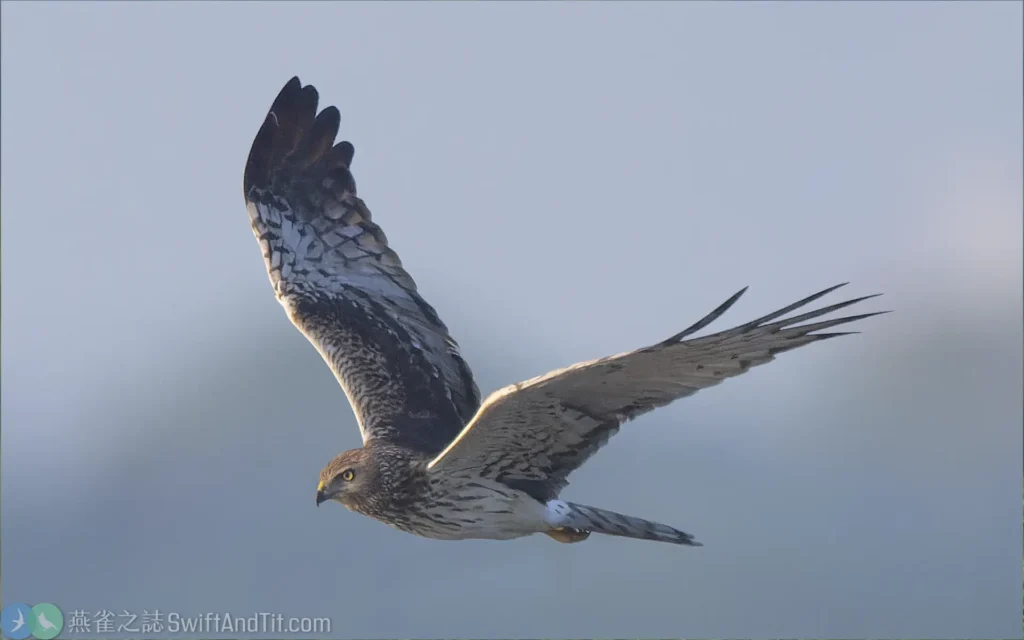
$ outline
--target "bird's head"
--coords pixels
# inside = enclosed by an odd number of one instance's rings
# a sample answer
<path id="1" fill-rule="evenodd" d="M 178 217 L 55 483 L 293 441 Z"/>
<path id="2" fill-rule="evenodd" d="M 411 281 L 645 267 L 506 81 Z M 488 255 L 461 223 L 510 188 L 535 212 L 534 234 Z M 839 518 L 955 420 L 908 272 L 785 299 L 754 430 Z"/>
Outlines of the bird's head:
<path id="1" fill-rule="evenodd" d="M 361 501 L 361 497 L 370 495 L 376 482 L 377 471 L 372 459 L 372 452 L 364 448 L 359 448 L 340 453 L 321 470 L 316 496 L 317 505 L 329 500 L 337 501 L 354 510 Z"/>

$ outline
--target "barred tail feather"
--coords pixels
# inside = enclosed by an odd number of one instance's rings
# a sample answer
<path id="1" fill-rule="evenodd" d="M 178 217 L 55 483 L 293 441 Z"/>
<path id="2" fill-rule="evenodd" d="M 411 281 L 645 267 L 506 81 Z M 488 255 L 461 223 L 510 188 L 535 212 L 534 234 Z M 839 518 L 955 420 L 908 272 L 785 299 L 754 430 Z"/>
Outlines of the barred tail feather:
<path id="1" fill-rule="evenodd" d="M 687 533 L 663 524 L 594 507 L 568 502 L 564 502 L 556 508 L 552 503 L 562 501 L 551 501 L 548 512 L 557 511 L 561 526 L 608 535 L 694 546 L 704 546 Z"/>

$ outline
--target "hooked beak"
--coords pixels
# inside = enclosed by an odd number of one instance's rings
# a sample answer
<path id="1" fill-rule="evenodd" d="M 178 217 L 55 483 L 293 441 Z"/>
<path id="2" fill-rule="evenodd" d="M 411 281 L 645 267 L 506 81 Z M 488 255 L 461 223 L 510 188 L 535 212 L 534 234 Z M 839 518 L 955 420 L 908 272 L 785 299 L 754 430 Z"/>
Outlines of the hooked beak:
<path id="1" fill-rule="evenodd" d="M 318 506 L 329 499 L 329 497 L 324 490 L 324 484 L 322 481 L 318 486 L 316 496 L 316 505 Z"/>

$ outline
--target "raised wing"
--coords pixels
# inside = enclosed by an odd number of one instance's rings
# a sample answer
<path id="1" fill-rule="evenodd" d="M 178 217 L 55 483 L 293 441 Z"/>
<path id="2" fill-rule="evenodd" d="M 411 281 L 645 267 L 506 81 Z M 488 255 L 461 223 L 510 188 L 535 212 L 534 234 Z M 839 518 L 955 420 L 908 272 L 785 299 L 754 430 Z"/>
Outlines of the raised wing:
<path id="1" fill-rule="evenodd" d="M 684 340 L 715 320 L 737 301 L 746 289 L 740 291 L 696 324 L 658 344 L 635 351 L 575 365 L 500 390 L 490 395 L 474 418 L 439 456 L 430 463 L 430 469 L 445 473 L 467 469 L 527 492 L 542 502 L 554 498 L 567 483 L 567 477 L 610 439 L 624 422 L 772 360 L 776 354 L 847 333 L 813 333 L 877 314 L 870 313 L 798 325 L 874 296 L 858 298 L 782 320 L 777 319 L 837 289 L 839 284 L 737 328 L 700 338 Z"/>
<path id="2" fill-rule="evenodd" d="M 359 197 L 350 168 L 355 148 L 348 142 L 334 143 L 340 124 L 340 112 L 332 105 L 317 114 L 318 92 L 294 77 L 280 91 L 254 141 L 246 164 L 243 190 L 253 229 L 261 247 L 273 289 L 292 322 L 313 344 L 336 375 L 358 419 L 364 442 L 379 438 L 433 455 L 442 450 L 459 432 L 480 405 L 480 395 L 469 368 L 436 312 L 418 293 L 416 285 Z"/>

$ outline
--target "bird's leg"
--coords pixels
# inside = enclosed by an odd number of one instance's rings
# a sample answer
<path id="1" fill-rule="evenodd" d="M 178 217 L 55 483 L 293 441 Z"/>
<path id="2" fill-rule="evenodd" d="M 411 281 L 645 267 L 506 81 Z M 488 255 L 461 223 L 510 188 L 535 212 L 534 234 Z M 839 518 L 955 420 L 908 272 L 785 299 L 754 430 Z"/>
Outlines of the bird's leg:
<path id="1" fill-rule="evenodd" d="M 546 535 L 559 542 L 564 543 L 573 543 L 580 542 L 587 539 L 590 535 L 590 531 L 566 527 L 555 528 L 545 532 Z"/>

